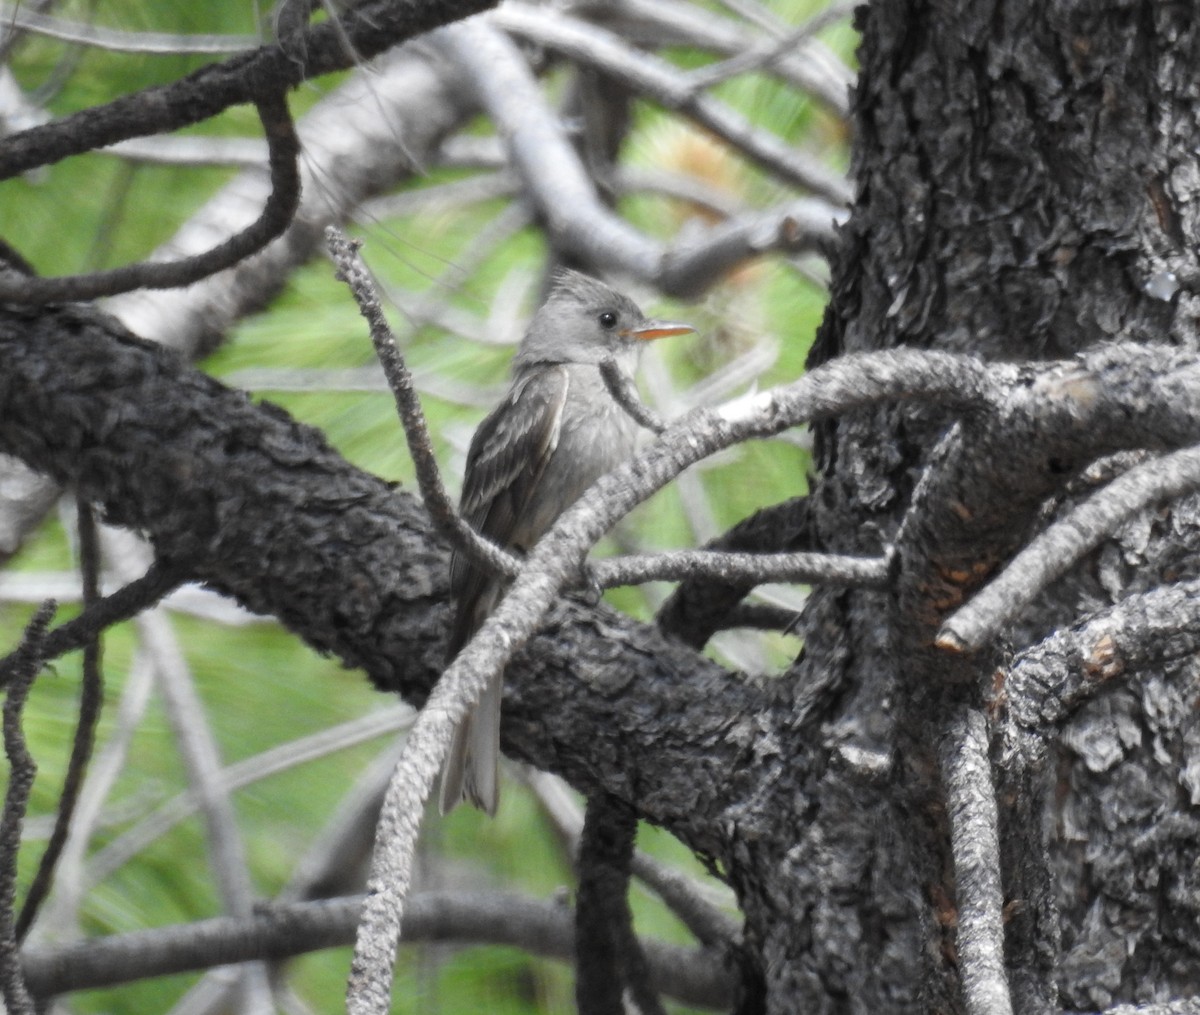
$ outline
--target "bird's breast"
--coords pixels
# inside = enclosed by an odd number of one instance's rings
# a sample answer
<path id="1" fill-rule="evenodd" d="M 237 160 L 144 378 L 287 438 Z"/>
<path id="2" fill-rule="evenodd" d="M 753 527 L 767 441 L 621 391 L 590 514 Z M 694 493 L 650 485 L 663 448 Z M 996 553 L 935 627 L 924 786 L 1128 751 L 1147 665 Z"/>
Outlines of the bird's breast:
<path id="1" fill-rule="evenodd" d="M 636 448 L 637 424 L 613 398 L 595 366 L 571 366 L 570 370 L 569 389 L 562 413 L 557 443 L 538 485 L 537 508 L 528 515 L 531 528 L 527 538 L 534 541 L 549 528 L 560 514 L 600 477 L 631 457 Z"/>

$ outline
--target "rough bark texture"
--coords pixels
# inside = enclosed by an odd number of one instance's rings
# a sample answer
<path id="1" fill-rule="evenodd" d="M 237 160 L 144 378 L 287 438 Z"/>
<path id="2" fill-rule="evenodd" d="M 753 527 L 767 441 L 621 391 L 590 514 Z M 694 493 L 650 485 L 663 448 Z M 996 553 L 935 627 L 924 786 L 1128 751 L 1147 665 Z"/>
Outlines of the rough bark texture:
<path id="1" fill-rule="evenodd" d="M 889 592 L 816 592 L 803 619 L 804 653 L 783 679 L 763 685 L 724 670 L 676 640 L 606 609 L 565 602 L 509 668 L 502 742 L 510 754 L 563 774 L 585 793 L 606 792 L 678 836 L 727 875 L 745 912 L 741 1011 L 963 1011 L 955 933 L 956 891 L 937 745 L 964 705 L 1004 710 L 1004 689 L 991 686 L 996 666 L 1013 664 L 1014 696 L 1048 634 L 1127 597 L 1199 572 L 1200 516 L 1190 503 L 1136 521 L 1037 602 L 997 650 L 956 657 L 931 647 L 939 623 L 1047 518 L 1093 488 L 1100 475 L 1070 440 L 1043 439 L 1034 427 L 997 436 L 970 417 L 947 439 L 945 413 L 931 406 L 852 413 L 818 431 L 819 474 L 807 503 L 793 502 L 730 536 L 727 545 L 878 554 L 896 546 L 896 582 Z M 1200 103 L 1200 33 L 1191 3 L 1077 0 L 879 0 L 861 13 L 863 71 L 855 104 L 857 205 L 835 267 L 833 299 L 813 360 L 902 345 L 1018 360 L 1060 357 L 1101 341 L 1197 343 Z M 377 685 L 421 703 L 441 669 L 447 620 L 446 553 L 414 498 L 350 467 L 313 431 L 210 380 L 86 310 L 0 308 L 0 451 L 19 456 L 103 506 L 109 520 L 146 532 L 162 559 L 188 562 L 199 579 L 282 621 L 313 645 L 365 670 Z M 1106 679 L 1043 718 L 1045 744 L 996 757 L 1007 967 L 1015 1011 L 1087 1008 L 1200 994 L 1200 734 L 1195 711 L 1200 675 L 1191 652 L 1115 653 L 1091 641 L 1078 653 Z M 698 646 L 743 590 L 729 585 L 676 596 L 662 623 Z M 1121 449 L 1116 431 L 1091 448 Z"/>
<path id="2" fill-rule="evenodd" d="M 1191 4 L 979 2 L 955 4 L 877 3 L 861 14 L 863 71 L 856 100 L 858 204 L 847 230 L 832 303 L 814 358 L 898 345 L 974 351 L 994 359 L 1058 357 L 1102 340 L 1196 342 L 1196 231 L 1198 90 L 1194 73 L 1200 42 Z M 1189 660 L 1139 686 L 1115 686 L 1072 718 L 1057 759 L 1056 786 L 1012 778 L 1000 791 L 1009 838 L 1005 845 L 1010 967 L 1017 1010 L 1044 1010 L 1056 1002 L 1079 1008 L 1194 993 L 1200 980 L 1194 863 L 1198 840 L 1194 764 L 1196 668 Z M 897 640 L 898 625 L 916 619 L 886 594 L 836 593 L 817 599 L 802 674 L 841 672 L 850 692 L 834 729 L 887 772 L 872 783 L 865 768 L 839 776 L 845 795 L 872 813 L 818 813 L 810 831 L 863 876 L 817 885 L 816 910 L 837 905 L 838 918 L 826 936 L 795 928 L 790 947 L 812 974 L 797 980 L 798 1008 L 832 1011 L 828 987 L 848 967 L 866 978 L 854 1002 L 881 1009 L 958 1007 L 952 946 L 953 890 L 947 859 L 925 849 L 945 841 L 930 762 L 930 734 L 958 700 L 983 689 L 925 682 L 920 644 Z M 906 504 L 940 427 L 937 413 L 887 410 L 841 419 L 818 434 L 823 473 L 814 493 L 817 543 L 831 550 L 875 552 L 895 538 Z M 1122 545 L 1104 548 L 1083 576 L 1063 581 L 1012 637 L 1018 647 L 1078 615 L 1163 578 L 1166 553 L 1178 574 L 1193 570 L 1179 550 L 1194 544 L 1195 510 L 1179 506 L 1169 518 L 1139 524 Z M 1019 868 L 1045 822 L 1051 830 L 1056 900 Z M 1041 480 L 1033 468 L 1023 489 L 996 488 L 994 509 L 1034 521 L 1029 496 Z M 882 895 L 868 875 L 890 868 L 909 896 Z M 1056 973 L 1052 961 L 1054 900 L 1061 916 L 1063 955 Z M 811 850 L 797 850 L 814 881 L 823 863 Z M 981 546 L 976 562 L 983 573 L 996 565 Z"/>

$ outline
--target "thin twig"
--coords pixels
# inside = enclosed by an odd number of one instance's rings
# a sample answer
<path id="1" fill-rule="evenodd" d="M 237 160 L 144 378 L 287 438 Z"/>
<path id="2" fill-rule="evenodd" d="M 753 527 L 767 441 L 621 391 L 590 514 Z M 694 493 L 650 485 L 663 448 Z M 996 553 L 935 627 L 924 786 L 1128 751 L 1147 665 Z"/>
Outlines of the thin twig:
<path id="1" fill-rule="evenodd" d="M 96 630 L 84 645 L 82 665 L 82 682 L 78 722 L 58 807 L 54 826 L 16 923 L 16 934 L 19 941 L 24 939 L 53 883 L 56 868 L 69 834 L 80 792 L 94 748 L 96 729 L 103 703 L 104 687 L 101 659 L 100 631 Z M 100 553 L 97 524 L 92 506 L 84 500 L 78 500 L 78 523 L 81 582 L 84 608 L 94 605 L 99 598 L 100 572 Z"/>
<path id="2" fill-rule="evenodd" d="M 190 576 L 190 569 L 184 565 L 159 560 L 154 562 L 145 574 L 96 602 L 72 620 L 62 624 L 47 634 L 43 650 L 45 660 L 52 660 L 65 653 L 83 647 L 102 630 L 119 622 L 130 619 L 156 603 Z M 0 661 L 0 689 L 6 679 L 6 667 Z"/>
<path id="3" fill-rule="evenodd" d="M 93 836 L 104 822 L 124 823 L 140 812 L 140 806 L 122 815 L 120 803 L 110 800 L 110 795 L 119 775 L 125 770 L 130 746 L 150 700 L 154 676 L 153 667 L 142 650 L 135 653 L 127 673 L 112 723 L 113 730 L 90 766 L 58 868 L 55 891 L 42 911 L 40 925 L 49 937 L 62 939 L 78 933 L 79 906 L 84 895 L 91 886 L 85 873 L 85 862 Z"/>
<path id="4" fill-rule="evenodd" d="M 611 395 L 635 422 L 656 434 L 661 434 L 666 428 L 666 424 L 658 414 L 640 399 L 634 382 L 630 376 L 620 368 L 611 356 L 600 362 L 600 372 Z"/>
<path id="5" fill-rule="evenodd" d="M 987 721 L 981 712 L 969 708 L 955 719 L 941 747 L 941 765 L 951 829 L 957 903 L 957 949 L 968 1015 L 1011 1015 L 1012 1007 L 1004 964 L 1003 895 L 1001 885 L 997 806 L 989 761 Z"/>
<path id="6" fill-rule="evenodd" d="M 681 581 L 697 577 L 755 585 L 773 582 L 821 584 L 866 588 L 885 588 L 889 578 L 889 562 L 886 557 L 869 558 L 817 553 L 739 553 L 702 550 L 678 550 L 659 553 L 630 555 L 603 559 L 592 563 L 592 574 L 603 588 L 653 581 Z"/>
<path id="7" fill-rule="evenodd" d="M 201 254 L 167 262 L 147 261 L 99 272 L 71 276 L 9 279 L 0 276 L 0 298 L 23 303 L 40 303 L 90 300 L 140 288 L 173 288 L 185 286 L 240 262 L 283 233 L 291 222 L 299 204 L 300 182 L 298 163 L 300 148 L 285 96 L 269 93 L 255 102 L 268 144 L 271 190 L 259 218 L 241 232 Z"/>
<path id="8" fill-rule="evenodd" d="M 760 33 L 687 0 L 623 0 L 619 5 L 606 0 L 578 3 L 575 8 L 580 15 L 610 23 L 633 42 L 653 46 L 675 45 L 714 52 L 733 57 L 761 46 L 763 39 Z M 844 118 L 849 115 L 849 95 L 854 76 L 846 64 L 819 40 L 809 38 L 766 68 L 781 79 L 823 101 L 837 115 Z"/>
<path id="9" fill-rule="evenodd" d="M 1162 501 L 1181 496 L 1200 487 L 1200 448 L 1194 447 L 1168 454 L 1131 468 L 1037 536 L 1008 565 L 1002 573 L 944 622 L 936 640 L 939 647 L 960 652 L 976 652 L 1038 596 L 1046 587 L 1107 538 L 1133 515 Z"/>
<path id="10" fill-rule="evenodd" d="M 15 1015 L 33 1015 L 37 1010 L 30 996 L 20 964 L 14 916 L 17 864 L 22 827 L 30 793 L 36 773 L 36 765 L 27 748 L 21 724 L 23 710 L 30 688 L 44 662 L 41 650 L 47 627 L 57 605 L 51 600 L 41 606 L 28 625 L 18 649 L 0 664 L 6 671 L 8 689 L 3 709 L 3 736 L 5 752 L 11 768 L 0 827 L 0 990 L 6 1011 Z"/>
<path id="11" fill-rule="evenodd" d="M 40 36 L 107 51 L 148 55 L 207 54 L 233 54 L 254 50 L 262 41 L 252 36 L 196 34 L 181 34 L 127 31 L 73 21 L 29 10 L 20 4 L 15 7 L 0 4 L 0 24 L 16 27 Z"/>
<path id="12" fill-rule="evenodd" d="M 796 49 L 798 45 L 826 27 L 851 16 L 857 4 L 856 0 L 848 3 L 836 3 L 812 16 L 808 20 L 782 36 L 718 63 L 693 71 L 688 77 L 689 84 L 696 91 L 706 90 L 734 76 L 771 65 Z"/>
<path id="13" fill-rule="evenodd" d="M 338 278 L 346 283 L 368 324 L 372 341 L 392 391 L 414 464 L 423 501 L 434 523 L 455 547 L 486 568 L 509 577 L 516 575 L 519 565 L 509 554 L 477 534 L 458 515 L 443 486 L 422 409 L 409 371 L 385 317 L 369 273 L 358 252 L 361 244 L 349 241 L 335 226 L 326 228 L 327 245 L 337 267 Z"/>

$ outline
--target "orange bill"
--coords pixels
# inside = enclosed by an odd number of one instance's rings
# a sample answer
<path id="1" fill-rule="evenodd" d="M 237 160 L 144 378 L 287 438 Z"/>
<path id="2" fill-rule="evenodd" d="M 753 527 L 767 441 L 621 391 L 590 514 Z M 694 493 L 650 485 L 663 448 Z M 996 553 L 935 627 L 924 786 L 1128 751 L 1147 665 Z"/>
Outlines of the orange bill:
<path id="1" fill-rule="evenodd" d="M 640 340 L 652 340 L 695 332 L 693 327 L 684 323 L 664 321 L 650 321 L 639 327 L 625 330 L 621 332 L 623 337 L 633 337 Z"/>

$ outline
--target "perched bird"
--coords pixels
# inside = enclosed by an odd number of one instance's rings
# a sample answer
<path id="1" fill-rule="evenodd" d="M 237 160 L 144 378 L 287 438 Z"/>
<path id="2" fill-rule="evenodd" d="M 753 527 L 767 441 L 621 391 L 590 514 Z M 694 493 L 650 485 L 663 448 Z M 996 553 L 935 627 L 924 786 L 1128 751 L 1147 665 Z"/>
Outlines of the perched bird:
<path id="1" fill-rule="evenodd" d="M 477 532 L 497 544 L 525 554 L 553 523 L 595 480 L 631 456 L 635 448 L 637 424 L 608 390 L 599 365 L 610 357 L 631 382 L 645 341 L 694 331 L 688 324 L 648 320 L 632 300 L 595 279 L 571 270 L 559 273 L 546 300 L 534 316 L 514 358 L 511 385 L 503 401 L 480 423 L 470 445 L 459 512 Z M 465 797 L 492 815 L 498 800 L 499 727 L 503 676 L 496 675 L 457 728 L 442 775 L 440 806 L 444 814 Z M 448 652 L 451 660 L 487 618 L 505 592 L 505 581 L 456 552 L 451 561 L 451 589 L 457 603 Z"/>

